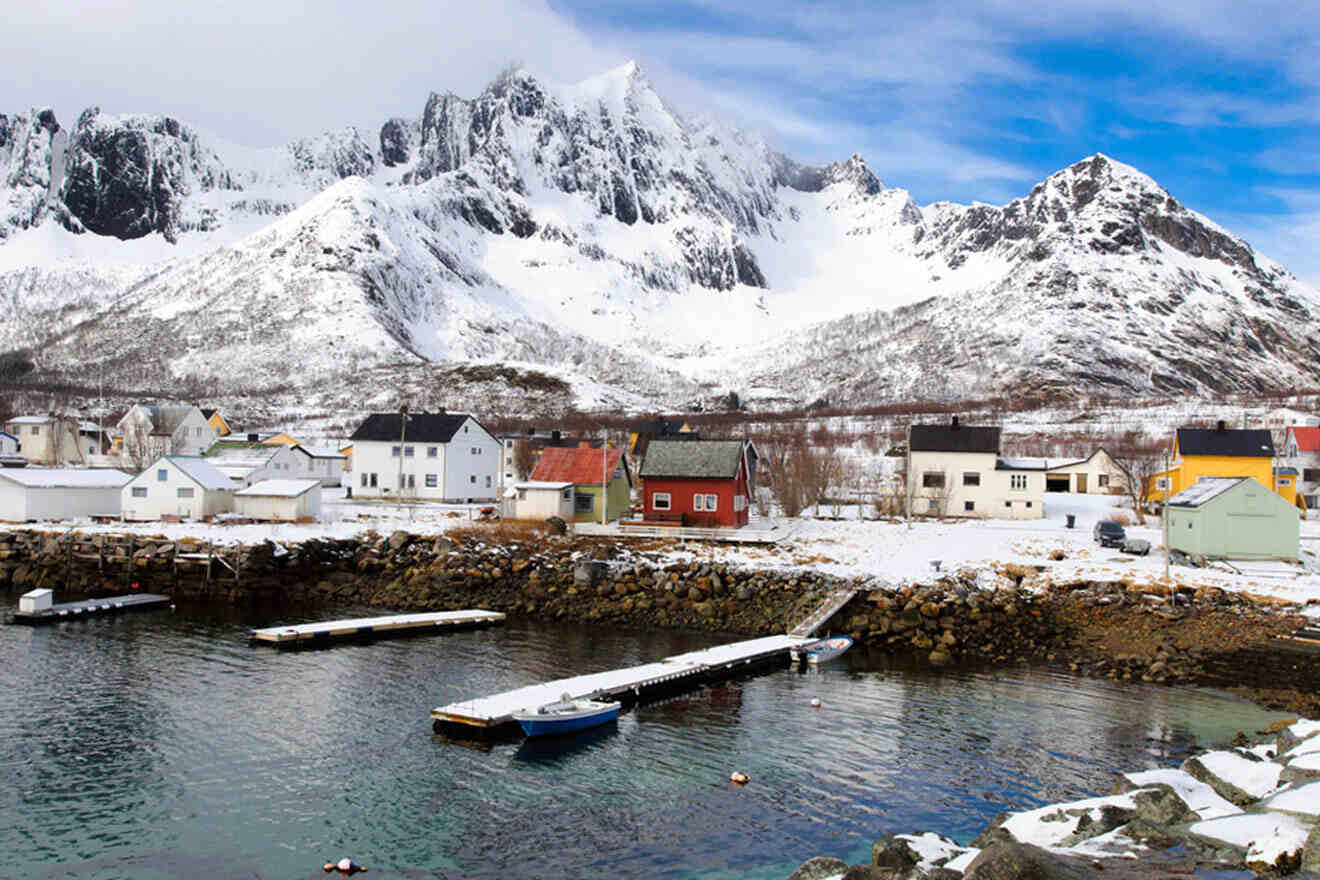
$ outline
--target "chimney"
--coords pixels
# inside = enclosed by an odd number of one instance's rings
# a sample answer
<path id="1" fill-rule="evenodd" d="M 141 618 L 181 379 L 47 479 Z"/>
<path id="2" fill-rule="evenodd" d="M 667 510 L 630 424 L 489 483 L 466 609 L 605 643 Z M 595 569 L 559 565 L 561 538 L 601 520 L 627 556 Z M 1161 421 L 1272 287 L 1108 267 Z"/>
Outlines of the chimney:
<path id="1" fill-rule="evenodd" d="M 1218 420 L 1216 430 L 1219 432 L 1224 432 L 1226 429 L 1226 422 L 1223 420 Z"/>
<path id="2" fill-rule="evenodd" d="M 957 415 L 953 415 L 951 421 L 951 428 L 954 430 L 958 430 L 960 426 L 959 422 L 959 418 Z"/>

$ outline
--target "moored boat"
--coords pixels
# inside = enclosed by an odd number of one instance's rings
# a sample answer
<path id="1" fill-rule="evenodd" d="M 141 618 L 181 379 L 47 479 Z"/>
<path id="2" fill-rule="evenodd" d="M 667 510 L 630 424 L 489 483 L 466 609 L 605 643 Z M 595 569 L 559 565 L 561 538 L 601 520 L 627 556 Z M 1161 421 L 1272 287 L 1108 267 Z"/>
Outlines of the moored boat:
<path id="1" fill-rule="evenodd" d="M 849 649 L 854 642 L 851 638 L 843 636 L 822 639 L 801 645 L 792 652 L 794 662 L 804 658 L 807 663 L 816 664 L 830 661 L 836 659 Z"/>
<path id="2" fill-rule="evenodd" d="M 617 719 L 620 711 L 620 703 L 585 699 L 573 700 L 566 693 L 560 701 L 513 713 L 513 717 L 519 724 L 528 737 L 563 734 L 592 728 Z"/>

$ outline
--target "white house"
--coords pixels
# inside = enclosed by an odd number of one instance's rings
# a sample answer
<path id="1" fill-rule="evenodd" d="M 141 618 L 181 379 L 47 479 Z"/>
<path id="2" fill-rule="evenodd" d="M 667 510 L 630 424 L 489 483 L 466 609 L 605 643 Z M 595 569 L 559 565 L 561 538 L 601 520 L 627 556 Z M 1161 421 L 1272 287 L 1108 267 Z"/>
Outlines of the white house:
<path id="1" fill-rule="evenodd" d="M 65 417 L 45 415 L 15 417 L 5 423 L 3 430 L 21 445 L 20 453 L 32 464 L 49 465 L 73 464 L 88 465 L 101 448 L 101 440 L 96 423 Z"/>
<path id="2" fill-rule="evenodd" d="M 1282 455 L 1285 466 L 1294 469 L 1298 478 L 1297 489 L 1308 509 L 1320 508 L 1320 427 L 1304 426 L 1290 426 L 1287 430 L 1282 450 Z"/>
<path id="3" fill-rule="evenodd" d="M 352 435 L 354 468 L 351 486 L 354 497 L 364 498 L 396 498 L 458 502 L 471 501 L 495 501 L 499 494 L 500 442 L 471 415 L 443 413 L 371 414 Z"/>
<path id="4" fill-rule="evenodd" d="M 274 479 L 260 482 L 234 492 L 235 512 L 255 520 L 293 522 L 318 518 L 321 510 L 321 482 L 314 479 Z"/>
<path id="5" fill-rule="evenodd" d="M 299 444 L 296 448 L 307 454 L 305 475 L 309 478 L 318 480 L 322 486 L 340 486 L 345 468 L 346 456 L 336 450 L 307 446 Z"/>
<path id="6" fill-rule="evenodd" d="M 998 427 L 963 426 L 955 415 L 949 425 L 912 425 L 909 430 L 907 470 L 907 508 L 910 515 L 1020 519 L 1042 518 L 1044 513 L 1045 473 L 1043 469 L 1023 467 L 1021 463 L 999 458 L 1000 431 Z"/>
<path id="7" fill-rule="evenodd" d="M 1106 450 L 1099 448 L 1085 459 L 1032 458 L 1022 457 L 1000 459 L 998 465 L 1021 471 L 1042 471 L 1045 477 L 1045 493 L 1106 494 L 1123 493 L 1125 484 L 1123 473 Z"/>
<path id="8" fill-rule="evenodd" d="M 245 488 L 266 480 L 279 479 L 299 479 L 307 477 L 311 457 L 299 446 L 268 445 L 257 442 L 237 441 L 225 439 L 217 442 L 206 451 L 204 459 L 231 480 L 235 489 Z"/>
<path id="9" fill-rule="evenodd" d="M 167 517 L 200 520 L 233 510 L 233 484 L 229 477 L 200 457 L 162 456 L 124 486 L 121 493 L 123 517 L 127 520 L 159 520 Z"/>
<path id="10" fill-rule="evenodd" d="M 7 432 L 0 432 L 0 456 L 16 456 L 20 453 L 21 443 L 17 436 Z"/>
<path id="11" fill-rule="evenodd" d="M 217 433 L 198 407 L 191 405 L 170 405 L 136 404 L 127 411 L 116 426 L 122 437 L 122 453 L 129 463 L 140 466 L 163 455 L 200 456 L 216 442 Z"/>
<path id="12" fill-rule="evenodd" d="M 121 509 L 121 491 L 132 476 L 122 471 L 107 469 L 41 468 L 0 468 L 0 520 L 18 522 L 34 520 L 65 520 L 99 515 L 118 516 Z"/>
<path id="13" fill-rule="evenodd" d="M 524 481 L 512 485 L 507 491 L 510 497 L 511 509 L 505 513 L 512 518 L 542 520 L 555 516 L 571 523 L 575 517 L 575 484 L 569 482 Z"/>

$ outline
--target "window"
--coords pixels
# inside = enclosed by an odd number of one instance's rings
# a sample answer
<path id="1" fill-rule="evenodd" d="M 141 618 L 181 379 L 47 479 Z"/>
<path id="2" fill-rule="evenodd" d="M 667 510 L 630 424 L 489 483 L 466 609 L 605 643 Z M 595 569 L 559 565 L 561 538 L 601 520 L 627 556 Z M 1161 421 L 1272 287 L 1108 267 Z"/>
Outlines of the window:
<path id="1" fill-rule="evenodd" d="M 414 451 L 415 451 L 413 446 L 405 446 L 403 451 L 404 457 L 414 457 Z"/>
<path id="2" fill-rule="evenodd" d="M 469 452 L 473 455 L 478 455 L 481 451 L 479 447 L 472 447 Z"/>
<path id="3" fill-rule="evenodd" d="M 1281 478 L 1278 483 L 1282 486 L 1290 486 L 1292 483 L 1291 478 Z"/>
<path id="4" fill-rule="evenodd" d="M 922 484 L 923 488 L 929 488 L 940 489 L 944 488 L 944 474 L 941 472 L 924 472 L 922 479 Z"/>
<path id="5" fill-rule="evenodd" d="M 565 501 L 571 500 L 573 495 L 573 489 L 570 487 L 564 489 L 561 493 L 561 499 Z"/>
<path id="6" fill-rule="evenodd" d="M 1109 474 L 1099 474 L 1097 477 L 1097 486 L 1101 488 L 1107 488 L 1109 485 Z"/>
<path id="7" fill-rule="evenodd" d="M 965 472 L 963 475 L 963 486 L 980 486 L 980 476 L 979 472 Z"/>
<path id="8" fill-rule="evenodd" d="M 697 511 L 715 511 L 717 508 L 718 496 L 714 494 L 698 493 L 693 495 L 693 509 Z"/>
<path id="9" fill-rule="evenodd" d="M 471 475 L 470 478 L 470 483 L 472 484 L 476 484 L 477 480 L 477 479 L 476 475 Z"/>
<path id="10" fill-rule="evenodd" d="M 177 489 L 177 497 L 182 498 L 190 498 L 194 497 L 194 489 L 191 487 L 181 487 Z"/>
<path id="11" fill-rule="evenodd" d="M 504 442 L 507 449 L 512 449 L 514 445 L 514 441 L 512 439 L 508 439 Z"/>
<path id="12" fill-rule="evenodd" d="M 747 498 L 743 495 L 735 495 L 734 497 L 733 508 L 735 512 L 740 512 L 747 508 Z"/>
<path id="13" fill-rule="evenodd" d="M 527 501 L 527 490 L 523 489 L 519 489 L 517 492 L 517 497 L 519 501 Z"/>
<path id="14" fill-rule="evenodd" d="M 194 427 L 194 436 L 198 438 L 202 437 L 202 427 Z"/>
<path id="15" fill-rule="evenodd" d="M 586 493 L 576 493 L 574 499 L 574 507 L 575 513 L 589 513 L 593 511 L 594 507 L 594 495 Z"/>
<path id="16" fill-rule="evenodd" d="M 438 488 L 438 476 L 435 474 L 426 474 L 424 480 L 424 486 L 427 488 Z M 524 498 L 524 496 L 520 494 L 520 498 Z"/>
<path id="17" fill-rule="evenodd" d="M 485 478 L 485 487 L 489 489 L 492 485 L 492 478 L 489 474 Z"/>
<path id="18" fill-rule="evenodd" d="M 671 510 L 671 498 L 670 493 L 664 492 L 655 492 L 652 496 L 652 507 L 656 510 Z"/>
<path id="19" fill-rule="evenodd" d="M 366 488 L 368 485 L 368 475 L 364 472 L 361 476 L 361 487 Z"/>
<path id="20" fill-rule="evenodd" d="M 1320 469 L 1307 468 L 1303 472 L 1303 480 L 1307 482 L 1313 482 L 1320 481 Z"/>
<path id="21" fill-rule="evenodd" d="M 391 453 L 392 457 L 401 457 L 401 448 L 398 446 L 393 446 L 391 449 Z"/>
<path id="22" fill-rule="evenodd" d="M 1004 503 L 1004 507 L 1009 508 L 1011 508 L 1012 504 L 1012 502 L 1007 500 Z"/>
<path id="23" fill-rule="evenodd" d="M 468 426 L 466 425 L 464 425 L 463 429 L 464 433 L 468 433 Z"/>
<path id="24" fill-rule="evenodd" d="M 427 458 L 434 458 L 438 457 L 438 447 L 434 446 L 427 447 Z"/>
<path id="25" fill-rule="evenodd" d="M 406 488 L 415 489 L 415 475 L 409 473 L 406 477 Z"/>
<path id="26" fill-rule="evenodd" d="M 131 493 L 132 497 L 139 498 L 143 498 L 147 497 L 147 487 L 133 487 Z"/>
<path id="27" fill-rule="evenodd" d="M 33 425 L 30 430 L 30 434 L 34 436 L 39 435 L 40 431 L 39 426 Z"/>
<path id="28" fill-rule="evenodd" d="M 374 488 L 378 486 L 378 474 L 374 472 L 370 474 L 370 487 Z"/>
<path id="29" fill-rule="evenodd" d="M 974 502 L 969 500 L 964 502 L 964 511 L 970 512 L 974 510 Z"/>
<path id="30" fill-rule="evenodd" d="M 1025 501 L 1025 507 L 1029 509 L 1032 508 L 1033 504 L 1031 501 L 1027 501 L 1026 503 Z"/>
<path id="31" fill-rule="evenodd" d="M 1169 487 L 1169 483 L 1168 478 L 1161 477 L 1156 479 L 1155 486 L 1157 490 L 1167 490 Z"/>
<path id="32" fill-rule="evenodd" d="M 1027 487 L 1027 475 L 1023 474 L 1014 474 L 1010 476 L 1010 488 L 1014 490 L 1025 490 Z"/>
<path id="33" fill-rule="evenodd" d="M 157 472 L 157 480 L 162 482 L 168 480 L 168 469 L 159 469 Z"/>

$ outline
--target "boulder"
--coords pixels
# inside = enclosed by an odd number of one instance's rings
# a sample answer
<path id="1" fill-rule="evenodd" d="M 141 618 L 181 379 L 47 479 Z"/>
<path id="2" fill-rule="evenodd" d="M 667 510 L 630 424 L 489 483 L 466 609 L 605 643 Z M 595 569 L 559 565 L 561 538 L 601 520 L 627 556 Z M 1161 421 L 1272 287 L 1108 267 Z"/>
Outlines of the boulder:
<path id="1" fill-rule="evenodd" d="M 1156 784 L 1133 793 L 1135 818 L 1157 826 L 1167 826 L 1196 821 L 1200 818 L 1175 791 L 1172 787 L 1166 784 Z"/>
<path id="2" fill-rule="evenodd" d="M 1302 871 L 1320 871 L 1320 824 L 1311 829 L 1301 852 L 1301 860 L 1300 867 Z"/>
<path id="3" fill-rule="evenodd" d="M 553 534 L 557 534 L 561 535 L 566 533 L 567 527 L 566 521 L 557 516 L 553 516 L 546 519 L 545 522 L 549 530 Z"/>
<path id="4" fill-rule="evenodd" d="M 897 835 L 889 834 L 881 838 L 874 843 L 872 849 L 872 862 L 874 866 L 905 869 L 916 866 L 920 862 L 920 857 L 911 847 L 907 841 Z"/>
<path id="5" fill-rule="evenodd" d="M 1253 762 L 1235 752 L 1220 751 L 1190 758 L 1181 765 L 1181 769 L 1199 781 L 1205 782 L 1220 796 L 1240 807 L 1249 806 L 1274 785 L 1255 784 L 1252 791 L 1245 790 L 1229 778 L 1243 780 L 1255 776 L 1244 772 L 1245 767 Z"/>
<path id="6" fill-rule="evenodd" d="M 831 877 L 836 877 L 844 873 L 848 867 L 846 863 L 840 859 L 825 857 L 815 857 L 807 861 L 790 876 L 787 880 L 824 880 Z"/>
<path id="7" fill-rule="evenodd" d="M 1098 877 L 1102 873 L 1089 861 L 1057 855 L 1039 847 L 1010 841 L 1005 841 L 984 849 L 969 865 L 963 876 L 967 880 L 1079 880 Z"/>

